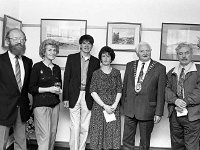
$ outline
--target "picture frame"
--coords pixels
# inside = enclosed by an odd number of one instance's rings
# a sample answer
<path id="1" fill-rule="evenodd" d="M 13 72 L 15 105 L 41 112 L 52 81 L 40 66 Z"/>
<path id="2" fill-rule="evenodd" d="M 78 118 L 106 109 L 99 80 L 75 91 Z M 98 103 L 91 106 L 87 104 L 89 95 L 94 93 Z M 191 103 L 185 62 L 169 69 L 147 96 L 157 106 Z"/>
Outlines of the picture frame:
<path id="1" fill-rule="evenodd" d="M 162 23 L 161 36 L 160 58 L 160 60 L 165 60 L 174 61 L 178 60 L 176 55 L 176 51 L 175 49 L 178 45 L 179 43 L 183 42 L 191 44 L 193 48 L 193 61 L 200 61 L 200 24 L 193 24 L 175 23 Z"/>
<path id="2" fill-rule="evenodd" d="M 59 55 L 58 53 L 57 57 L 66 57 L 70 54 L 72 54 L 80 51 L 79 48 L 79 39 L 82 35 L 86 34 L 87 26 L 87 20 L 68 19 L 41 19 L 41 42 L 48 38 L 54 39 L 55 40 L 59 42 Z"/>
<path id="3" fill-rule="evenodd" d="M 7 32 L 11 29 L 14 28 L 22 29 L 22 21 L 19 20 L 10 16 L 6 15 L 4 15 L 3 23 L 2 42 L 2 46 L 3 48 L 7 48 L 8 46 L 6 42 L 5 41 Z"/>
<path id="4" fill-rule="evenodd" d="M 140 42 L 141 38 L 141 23 L 136 23 L 118 22 L 108 22 L 107 25 L 107 30 L 106 45 L 112 48 L 117 51 L 135 51 L 135 49 L 138 43 Z"/>

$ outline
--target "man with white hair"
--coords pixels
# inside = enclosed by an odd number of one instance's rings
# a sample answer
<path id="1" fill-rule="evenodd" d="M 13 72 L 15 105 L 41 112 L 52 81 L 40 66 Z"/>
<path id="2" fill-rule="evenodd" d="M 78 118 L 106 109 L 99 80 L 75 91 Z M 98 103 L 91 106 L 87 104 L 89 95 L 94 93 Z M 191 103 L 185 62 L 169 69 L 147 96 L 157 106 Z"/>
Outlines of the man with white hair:
<path id="1" fill-rule="evenodd" d="M 150 139 L 153 128 L 155 123 L 159 123 L 163 114 L 164 106 L 164 100 L 166 80 L 166 67 L 159 63 L 151 59 L 151 47 L 147 42 L 142 42 L 137 45 L 136 53 L 139 58 L 139 60 L 132 61 L 127 64 L 123 82 L 122 105 L 124 111 L 125 119 L 124 127 L 123 144 L 123 150 L 133 150 L 135 145 L 135 136 L 136 132 L 137 124 L 139 124 L 140 132 L 140 143 L 139 150 L 149 150 L 150 144 Z"/>
<path id="2" fill-rule="evenodd" d="M 177 46 L 176 51 L 177 57 L 179 61 L 179 64 L 170 70 L 167 75 L 166 99 L 166 101 L 168 104 L 169 117 L 171 137 L 171 142 L 172 150 L 199 150 L 200 123 L 200 64 L 195 64 L 192 60 L 193 53 L 193 49 L 191 45 L 186 43 L 181 43 Z"/>

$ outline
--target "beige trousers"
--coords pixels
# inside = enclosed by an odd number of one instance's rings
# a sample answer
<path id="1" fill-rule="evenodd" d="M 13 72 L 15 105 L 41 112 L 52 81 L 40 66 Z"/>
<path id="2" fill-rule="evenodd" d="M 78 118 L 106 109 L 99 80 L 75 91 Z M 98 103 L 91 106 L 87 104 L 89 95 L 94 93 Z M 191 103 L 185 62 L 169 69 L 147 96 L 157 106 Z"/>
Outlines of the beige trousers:
<path id="1" fill-rule="evenodd" d="M 70 108 L 69 111 L 70 109 L 70 140 L 69 142 L 70 146 L 70 150 L 85 150 L 87 137 L 88 135 L 89 125 L 91 116 L 91 112 L 92 111 L 88 110 L 85 99 L 85 91 L 80 91 L 80 94 L 77 102 L 74 108 Z"/>
<path id="2" fill-rule="evenodd" d="M 14 142 L 14 150 L 27 150 L 26 140 L 25 131 L 25 122 L 24 124 L 21 120 L 20 112 L 20 108 L 18 108 L 18 113 L 16 121 L 14 125 L 13 124 L 14 137 L 15 141 Z M 6 150 L 6 147 L 9 136 L 9 133 L 10 127 L 0 125 L 0 150 Z"/>
<path id="3" fill-rule="evenodd" d="M 59 104 L 52 108 L 50 107 L 38 107 L 34 108 L 34 119 L 36 138 L 38 146 L 38 150 L 53 150 L 54 148 L 55 141 L 56 137 L 58 121 L 59 117 L 59 108 L 60 108 Z"/>

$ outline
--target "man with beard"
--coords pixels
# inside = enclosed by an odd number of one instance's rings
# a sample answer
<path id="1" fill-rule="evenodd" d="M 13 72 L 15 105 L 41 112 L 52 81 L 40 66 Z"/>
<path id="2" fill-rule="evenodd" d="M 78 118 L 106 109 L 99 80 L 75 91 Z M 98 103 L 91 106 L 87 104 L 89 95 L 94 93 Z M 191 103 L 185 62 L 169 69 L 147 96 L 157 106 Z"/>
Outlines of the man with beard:
<path id="1" fill-rule="evenodd" d="M 70 150 L 85 150 L 87 136 L 88 134 L 90 120 L 91 114 L 91 110 L 93 103 L 93 99 L 89 93 L 91 80 L 93 72 L 98 69 L 100 68 L 100 61 L 95 57 L 90 54 L 91 49 L 92 51 L 94 41 L 93 37 L 89 35 L 82 35 L 79 40 L 80 48 L 80 52 L 78 53 L 69 55 L 66 64 L 64 76 L 63 95 L 64 106 L 69 107 L 70 113 L 71 126 L 70 129 Z"/>
<path id="2" fill-rule="evenodd" d="M 167 78 L 166 97 L 166 101 L 168 105 L 169 116 L 171 141 L 172 150 L 199 150 L 200 123 L 200 65 L 196 64 L 192 61 L 193 51 L 193 45 L 185 43 L 180 43 L 175 50 L 176 50 L 177 57 L 179 61 L 179 63 L 167 73 Z"/>
<path id="3" fill-rule="evenodd" d="M 124 123 L 123 146 L 123 150 L 133 150 L 135 145 L 135 139 L 137 124 L 139 124 L 140 134 L 140 141 L 139 150 L 149 150 L 150 146 L 150 140 L 152 131 L 155 124 L 159 123 L 163 114 L 164 108 L 164 102 L 166 79 L 166 67 L 158 62 L 151 59 L 151 47 L 148 43 L 144 42 L 140 42 L 136 49 L 136 53 L 139 59 L 128 63 L 126 67 L 123 84 L 123 88 L 122 105 L 124 111 L 125 119 Z"/>
<path id="4" fill-rule="evenodd" d="M 6 41 L 8 45 L 8 51 L 5 53 L 0 55 L 0 150 L 6 150 L 6 146 L 9 135 L 9 131 L 12 126 L 13 128 L 15 141 L 14 144 L 14 150 L 27 150 L 25 132 L 25 123 L 29 118 L 30 114 L 29 105 L 30 102 L 28 96 L 28 89 L 29 81 L 32 65 L 32 60 L 24 56 L 23 56 L 25 52 L 26 46 L 25 47 L 26 37 L 23 31 L 19 29 L 15 28 L 9 31 L 6 35 Z"/>

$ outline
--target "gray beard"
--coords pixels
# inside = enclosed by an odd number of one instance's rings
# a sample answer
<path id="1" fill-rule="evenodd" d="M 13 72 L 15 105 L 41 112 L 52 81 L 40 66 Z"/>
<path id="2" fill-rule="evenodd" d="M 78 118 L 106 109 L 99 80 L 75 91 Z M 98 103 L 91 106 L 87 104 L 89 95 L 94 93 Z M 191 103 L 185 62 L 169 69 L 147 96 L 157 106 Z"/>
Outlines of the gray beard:
<path id="1" fill-rule="evenodd" d="M 25 45 L 19 46 L 13 45 L 15 46 L 9 45 L 9 49 L 12 54 L 19 56 L 24 55 L 26 48 L 26 46 Z"/>

